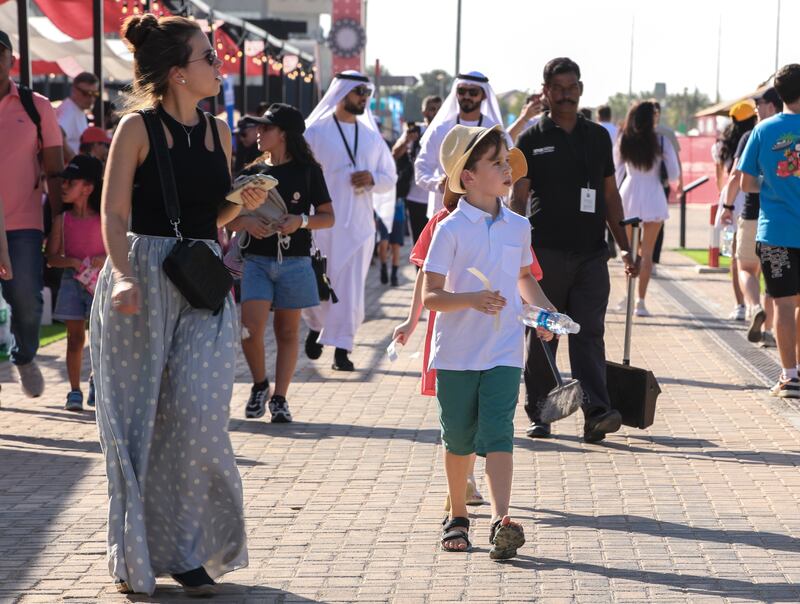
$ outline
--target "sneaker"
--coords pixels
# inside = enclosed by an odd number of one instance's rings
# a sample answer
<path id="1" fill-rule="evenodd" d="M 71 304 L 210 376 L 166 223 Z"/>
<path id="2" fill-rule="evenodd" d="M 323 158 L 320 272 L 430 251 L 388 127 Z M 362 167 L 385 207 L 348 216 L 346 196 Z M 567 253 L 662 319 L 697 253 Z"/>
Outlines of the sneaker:
<path id="1" fill-rule="evenodd" d="M 613 308 L 613 312 L 618 313 L 625 313 L 627 309 L 627 297 L 623 297 Z"/>
<path id="2" fill-rule="evenodd" d="M 83 393 L 79 390 L 73 390 L 68 393 L 65 404 L 64 409 L 70 411 L 83 411 Z"/>
<path id="3" fill-rule="evenodd" d="M 780 391 L 781 385 L 781 381 L 779 380 L 778 382 L 769 389 L 769 393 L 771 397 L 772 396 L 777 397 Z"/>
<path id="4" fill-rule="evenodd" d="M 647 309 L 645 305 L 644 300 L 639 299 L 636 304 L 634 311 L 634 315 L 638 317 L 647 317 L 651 316 L 650 312 Z"/>
<path id="5" fill-rule="evenodd" d="M 32 398 L 41 396 L 44 390 L 44 380 L 41 372 L 36 362 L 32 361 L 23 365 L 15 365 L 17 372 L 19 382 L 24 393 L 27 397 Z"/>
<path id="6" fill-rule="evenodd" d="M 762 339 L 762 328 L 766 318 L 766 312 L 761 308 L 756 306 L 750 320 L 750 324 L 747 335 L 748 342 L 757 343 Z"/>
<path id="7" fill-rule="evenodd" d="M 800 379 L 796 378 L 792 378 L 787 380 L 779 382 L 777 396 L 780 398 L 800 398 Z"/>
<path id="8" fill-rule="evenodd" d="M 773 334 L 768 331 L 764 331 L 761 335 L 761 340 L 759 344 L 760 348 L 776 348 L 776 342 Z"/>
<path id="9" fill-rule="evenodd" d="M 87 407 L 95 407 L 95 388 L 93 376 L 92 374 L 89 378 L 89 388 L 87 398 Z"/>
<path id="10" fill-rule="evenodd" d="M 251 390 L 250 396 L 247 402 L 245 413 L 245 417 L 249 419 L 255 419 L 263 417 L 266 412 L 266 399 L 269 393 L 269 386 L 259 389 L 254 386 Z"/>
<path id="11" fill-rule="evenodd" d="M 278 395 L 273 395 L 269 402 L 269 408 L 271 415 L 271 421 L 274 423 L 289 423 L 293 421 L 293 419 L 286 400 L 285 397 Z"/>
<path id="12" fill-rule="evenodd" d="M 728 316 L 728 320 L 739 321 L 744 321 L 746 317 L 746 307 L 743 305 L 737 305 L 733 310 Z"/>

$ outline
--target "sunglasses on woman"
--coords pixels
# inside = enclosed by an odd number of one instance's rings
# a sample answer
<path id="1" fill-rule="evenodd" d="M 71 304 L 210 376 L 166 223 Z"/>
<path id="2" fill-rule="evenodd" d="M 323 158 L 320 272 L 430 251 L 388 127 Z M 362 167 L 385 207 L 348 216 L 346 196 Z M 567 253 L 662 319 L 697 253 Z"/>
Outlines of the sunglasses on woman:
<path id="1" fill-rule="evenodd" d="M 213 66 L 216 62 L 218 60 L 218 56 L 215 50 L 210 49 L 201 57 L 187 61 L 187 63 L 197 62 L 198 61 L 205 60 L 209 66 Z"/>

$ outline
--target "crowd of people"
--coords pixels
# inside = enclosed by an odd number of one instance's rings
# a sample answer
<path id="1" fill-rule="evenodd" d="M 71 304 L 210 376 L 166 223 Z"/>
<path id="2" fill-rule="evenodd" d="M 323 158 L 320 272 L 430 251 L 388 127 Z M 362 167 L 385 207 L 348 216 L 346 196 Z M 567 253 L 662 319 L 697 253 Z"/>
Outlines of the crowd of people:
<path id="1" fill-rule="evenodd" d="M 133 84 L 114 134 L 86 120 L 99 95 L 97 77 L 83 73 L 72 80 L 70 95 L 54 110 L 48 99 L 12 81 L 13 54 L 9 36 L 0 31 L 0 129 L 11 141 L 0 177 L 0 280 L 13 317 L 11 360 L 25 395 L 39 397 L 46 387 L 37 363 L 44 266 L 60 271 L 54 316 L 67 326 L 68 411 L 83 410 L 82 367 L 88 320 L 91 366 L 86 404 L 95 408 L 109 485 L 108 568 L 120 593 L 153 593 L 158 575 L 171 575 L 191 595 L 213 594 L 217 577 L 248 564 L 242 487 L 228 430 L 238 339 L 253 379 L 244 417 L 282 423 L 293 421 L 287 398 L 300 350 L 302 320 L 308 328 L 303 352 L 314 361 L 332 346 L 334 371 L 354 371 L 351 355 L 365 314 L 365 283 L 376 252 L 381 283 L 397 286 L 406 229 L 414 244 L 409 260 L 418 268 L 407 318 L 392 333 L 393 341 L 405 345 L 428 309 L 420 392 L 438 399 L 448 496 L 440 540 L 444 551 L 461 552 L 471 549 L 468 505 L 485 503 L 474 476 L 475 458 L 483 456 L 491 510 L 491 559 L 510 559 L 525 542 L 523 526 L 509 515 L 513 466 L 513 422 L 523 378 L 529 437 L 546 439 L 551 433 L 541 407 L 555 383 L 549 359 L 560 340 L 542 326 L 525 328 L 518 319 L 523 303 L 571 316 L 581 328 L 569 337 L 570 367 L 583 389 L 584 441 L 596 444 L 621 427 L 621 415 L 610 403 L 606 382 L 604 331 L 610 291 L 609 256 L 616 252 L 627 275 L 639 278 L 635 314 L 645 318 L 648 283 L 658 259 L 671 190 L 683 187 L 677 139 L 660 121 L 661 107 L 655 100 L 634 103 L 618 128 L 605 105 L 594 114 L 579 107 L 583 89 L 580 66 L 563 56 L 544 65 L 541 91 L 531 95 L 516 121 L 506 130 L 489 78 L 476 71 L 456 75 L 448 97 L 425 97 L 422 123 L 406 123 L 400 139 L 388 145 L 371 111 L 372 81 L 359 71 L 339 73 L 307 119 L 291 104 L 263 104 L 231 130 L 226 122 L 198 108 L 202 100 L 219 93 L 221 60 L 196 22 L 187 18 L 144 15 L 127 18 L 121 34 L 134 56 Z M 799 399 L 797 307 L 800 279 L 800 65 L 787 65 L 774 76 L 774 88 L 731 109 L 732 123 L 718 147 L 722 186 L 720 222 L 738 224 L 733 281 L 738 304 L 734 319 L 750 318 L 749 340 L 768 343 L 773 326 L 783 370 L 772 394 Z M 271 312 L 277 350 L 272 387 L 267 366 L 264 337 Z M 642 241 L 633 241 L 623 222 L 634 217 L 642 222 Z M 766 300 L 759 293 L 759 270 L 766 280 Z"/>

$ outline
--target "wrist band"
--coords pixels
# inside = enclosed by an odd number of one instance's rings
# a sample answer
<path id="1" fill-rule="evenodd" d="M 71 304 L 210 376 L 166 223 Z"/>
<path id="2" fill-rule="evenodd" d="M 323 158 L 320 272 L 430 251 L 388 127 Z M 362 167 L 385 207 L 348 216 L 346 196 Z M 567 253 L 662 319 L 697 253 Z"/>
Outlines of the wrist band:
<path id="1" fill-rule="evenodd" d="M 722 206 L 725 210 L 729 210 L 733 211 L 735 208 L 735 206 L 733 205 L 723 204 L 723 206 Z"/>

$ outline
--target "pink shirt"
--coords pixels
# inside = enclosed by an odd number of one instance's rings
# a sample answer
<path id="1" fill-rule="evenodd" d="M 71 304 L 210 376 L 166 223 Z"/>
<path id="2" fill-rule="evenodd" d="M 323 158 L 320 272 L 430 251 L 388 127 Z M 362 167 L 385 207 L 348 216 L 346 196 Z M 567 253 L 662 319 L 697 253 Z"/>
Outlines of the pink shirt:
<path id="1" fill-rule="evenodd" d="M 63 214 L 64 253 L 66 257 L 82 259 L 106 255 L 101 230 L 101 218 L 98 214 L 80 218 L 74 216 L 68 211 Z"/>
<path id="2" fill-rule="evenodd" d="M 41 166 L 37 156 L 39 150 L 36 127 L 22 105 L 16 85 L 12 80 L 9 93 L 0 100 L 0 147 L 4 153 L 0 164 L 0 197 L 2 201 L 6 227 L 8 231 L 26 229 L 43 230 L 43 220 L 42 197 L 43 191 Z M 44 147 L 60 147 L 62 143 L 62 135 L 56 119 L 55 113 L 47 98 L 34 92 L 34 103 L 40 116 L 43 143 Z"/>

